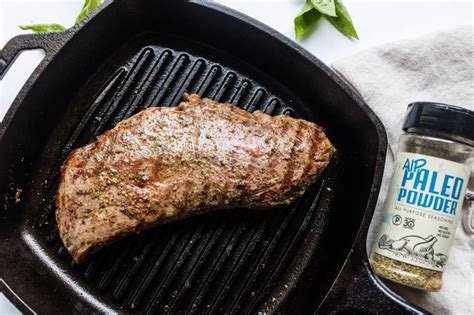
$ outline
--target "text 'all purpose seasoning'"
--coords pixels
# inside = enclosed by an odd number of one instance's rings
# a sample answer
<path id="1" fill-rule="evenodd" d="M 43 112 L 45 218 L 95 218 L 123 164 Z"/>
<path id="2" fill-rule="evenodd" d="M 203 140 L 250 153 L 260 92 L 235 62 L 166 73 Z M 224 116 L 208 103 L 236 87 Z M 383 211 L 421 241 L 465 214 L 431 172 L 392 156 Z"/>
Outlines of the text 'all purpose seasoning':
<path id="1" fill-rule="evenodd" d="M 375 273 L 384 278 L 419 289 L 436 290 L 442 287 L 442 275 L 449 256 L 449 252 L 461 214 L 464 196 L 471 170 L 471 163 L 474 153 L 474 112 L 463 108 L 444 104 L 424 102 L 417 102 L 409 105 L 403 129 L 406 133 L 401 136 L 399 142 L 399 150 L 395 162 L 395 170 L 390 185 L 385 203 L 383 220 L 373 246 L 370 263 Z"/>

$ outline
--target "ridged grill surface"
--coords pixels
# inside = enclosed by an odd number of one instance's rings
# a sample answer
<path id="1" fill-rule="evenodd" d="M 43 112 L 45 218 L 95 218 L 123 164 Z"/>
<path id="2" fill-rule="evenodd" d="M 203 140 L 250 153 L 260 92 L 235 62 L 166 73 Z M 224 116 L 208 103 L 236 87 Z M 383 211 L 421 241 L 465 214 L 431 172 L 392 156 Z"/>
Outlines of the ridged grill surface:
<path id="1" fill-rule="evenodd" d="M 90 289 L 126 311 L 136 311 L 142 313 L 248 313 L 256 310 L 259 304 L 276 298 L 269 295 L 276 282 L 280 278 L 307 229 L 308 224 L 318 207 L 321 187 L 312 187 L 304 197 L 289 207 L 267 211 L 226 210 L 200 216 L 150 229 L 121 241 L 103 250 L 81 265 L 74 263 L 60 241 L 54 217 L 54 195 L 57 188 L 60 165 L 70 150 L 88 143 L 98 135 L 122 120 L 150 106 L 174 106 L 180 102 L 183 91 L 194 92 L 221 102 L 231 102 L 248 111 L 260 110 L 270 114 L 293 114 L 293 109 L 252 80 L 221 65 L 190 54 L 150 45 L 140 50 L 127 62 L 119 66 L 105 82 L 88 105 L 88 109 L 64 145 L 47 188 L 48 197 L 43 206 L 47 210 L 38 218 L 37 225 L 54 251 L 73 269 L 77 276 L 85 280 Z"/>

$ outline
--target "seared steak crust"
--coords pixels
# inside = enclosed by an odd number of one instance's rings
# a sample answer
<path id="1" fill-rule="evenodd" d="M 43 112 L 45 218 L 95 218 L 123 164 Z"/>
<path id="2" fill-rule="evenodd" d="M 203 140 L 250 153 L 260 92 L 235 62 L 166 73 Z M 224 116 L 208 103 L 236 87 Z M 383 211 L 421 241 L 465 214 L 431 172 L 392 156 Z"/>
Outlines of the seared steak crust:
<path id="1" fill-rule="evenodd" d="M 285 116 L 272 117 L 261 112 L 249 113 L 230 104 L 222 104 L 194 95 L 184 94 L 184 102 L 173 108 L 149 108 L 120 123 L 114 128 L 97 137 L 97 141 L 69 153 L 61 168 L 61 177 L 56 198 L 56 218 L 61 239 L 75 261 L 80 262 L 90 253 L 99 249 L 114 240 L 154 225 L 215 209 L 243 207 L 253 209 L 261 209 L 288 204 L 303 194 L 309 185 L 313 183 L 328 164 L 335 150 L 319 126 L 310 122 Z"/>

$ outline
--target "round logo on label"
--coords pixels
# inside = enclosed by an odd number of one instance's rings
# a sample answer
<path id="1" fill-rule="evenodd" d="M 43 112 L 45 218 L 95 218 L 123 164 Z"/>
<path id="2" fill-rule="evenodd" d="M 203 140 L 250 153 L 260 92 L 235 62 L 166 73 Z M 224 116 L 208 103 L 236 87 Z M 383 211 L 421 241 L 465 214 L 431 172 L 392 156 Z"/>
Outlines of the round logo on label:
<path id="1" fill-rule="evenodd" d="M 400 225 L 402 222 L 402 217 L 399 215 L 394 215 L 392 218 L 392 223 L 395 225 Z"/>

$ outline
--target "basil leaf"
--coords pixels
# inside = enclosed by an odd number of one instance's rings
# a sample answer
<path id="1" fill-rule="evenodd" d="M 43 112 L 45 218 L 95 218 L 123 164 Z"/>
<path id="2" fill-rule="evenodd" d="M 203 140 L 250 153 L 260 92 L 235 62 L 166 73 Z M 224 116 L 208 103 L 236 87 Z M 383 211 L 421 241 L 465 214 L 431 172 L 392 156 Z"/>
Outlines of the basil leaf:
<path id="1" fill-rule="evenodd" d="M 342 33 L 347 36 L 352 38 L 359 39 L 358 35 L 354 27 L 350 16 L 346 8 L 343 4 L 341 0 L 335 0 L 336 11 L 337 17 L 326 16 L 326 19 L 336 28 Z"/>
<path id="2" fill-rule="evenodd" d="M 24 25 L 18 26 L 24 30 L 31 30 L 37 33 L 54 32 L 58 32 L 66 30 L 64 26 L 57 24 L 32 24 L 30 25 Z M 82 8 L 80 13 L 76 19 L 76 23 L 77 23 L 84 19 L 87 15 L 93 11 L 101 4 L 101 0 L 85 0 Z"/>
<path id="3" fill-rule="evenodd" d="M 304 5 L 300 13 L 295 17 L 294 22 L 294 28 L 296 37 L 298 38 L 305 34 L 312 28 L 316 25 L 316 22 L 320 19 L 321 15 L 312 5 L 310 0 L 307 0 Z"/>
<path id="4" fill-rule="evenodd" d="M 31 30 L 36 33 L 54 32 L 58 32 L 66 30 L 67 29 L 63 26 L 58 24 L 32 24 L 28 25 L 20 25 L 19 27 L 23 30 Z"/>
<path id="5" fill-rule="evenodd" d="M 101 0 L 85 0 L 84 4 L 81 10 L 81 11 L 76 19 L 76 23 L 78 23 L 82 20 L 90 13 L 96 9 L 101 3 Z"/>
<path id="6" fill-rule="evenodd" d="M 337 16 L 335 4 L 334 0 L 311 0 L 311 3 L 314 8 L 324 15 L 336 17 Z"/>

